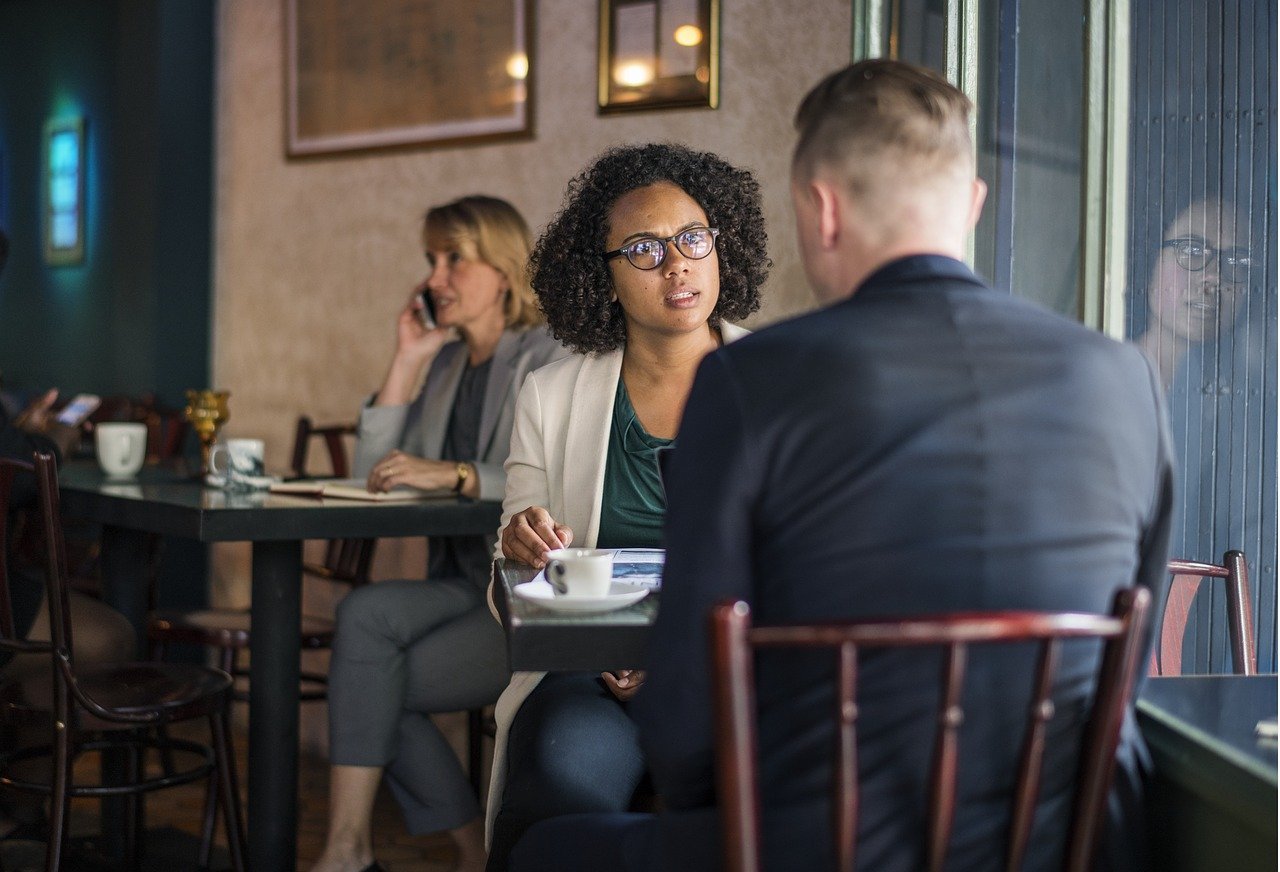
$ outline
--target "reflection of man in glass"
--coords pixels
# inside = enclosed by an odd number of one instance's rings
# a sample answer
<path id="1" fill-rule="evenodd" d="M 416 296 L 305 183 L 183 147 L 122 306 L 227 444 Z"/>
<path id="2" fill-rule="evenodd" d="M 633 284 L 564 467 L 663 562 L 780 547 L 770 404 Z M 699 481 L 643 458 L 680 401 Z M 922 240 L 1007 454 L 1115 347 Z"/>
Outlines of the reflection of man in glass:
<path id="1" fill-rule="evenodd" d="M 1147 297 L 1150 319 L 1146 329 L 1136 340 L 1157 366 L 1166 389 L 1170 386 L 1178 366 L 1192 345 L 1198 345 L 1230 329 L 1238 314 L 1240 297 L 1246 291 L 1250 262 L 1248 248 L 1238 241 L 1233 211 L 1215 198 L 1194 202 L 1184 210 L 1166 228 L 1151 274 Z"/>

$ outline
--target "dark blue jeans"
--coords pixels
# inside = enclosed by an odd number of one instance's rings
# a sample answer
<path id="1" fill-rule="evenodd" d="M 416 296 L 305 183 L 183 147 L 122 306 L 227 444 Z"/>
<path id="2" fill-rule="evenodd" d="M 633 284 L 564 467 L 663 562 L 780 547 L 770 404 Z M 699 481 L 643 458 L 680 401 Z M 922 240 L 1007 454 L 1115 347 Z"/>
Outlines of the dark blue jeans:
<path id="1" fill-rule="evenodd" d="M 626 812 L 645 771 L 636 728 L 626 712 L 626 705 L 616 699 L 596 673 L 552 673 L 546 675 L 522 705 L 511 726 L 508 741 L 508 771 L 501 805 L 493 826 L 488 872 L 502 872 L 507 869 L 509 854 L 526 829 L 539 821 L 571 813 Z"/>

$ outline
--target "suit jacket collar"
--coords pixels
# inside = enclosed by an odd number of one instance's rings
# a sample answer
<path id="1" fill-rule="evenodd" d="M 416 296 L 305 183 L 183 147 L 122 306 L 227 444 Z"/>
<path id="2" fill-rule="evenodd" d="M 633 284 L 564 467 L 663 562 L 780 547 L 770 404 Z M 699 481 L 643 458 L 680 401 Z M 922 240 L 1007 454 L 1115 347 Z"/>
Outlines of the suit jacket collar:
<path id="1" fill-rule="evenodd" d="M 467 345 L 461 341 L 447 343 L 441 350 L 439 389 L 430 393 L 428 403 L 423 413 L 424 425 L 423 443 L 425 456 L 439 456 L 444 442 L 458 388 L 469 358 Z M 514 373 L 521 345 L 519 333 L 509 329 L 504 331 L 495 349 L 487 378 L 476 455 L 478 459 L 487 457 Z"/>
<path id="2" fill-rule="evenodd" d="M 477 457 L 488 457 L 497 424 L 508 396 L 508 390 L 514 377 L 517 360 L 521 344 L 521 333 L 508 329 L 503 332 L 493 355 L 487 380 L 478 438 Z"/>
<path id="3" fill-rule="evenodd" d="M 617 384 L 621 371 L 623 353 L 621 349 L 608 353 L 586 356 L 575 380 L 569 422 L 582 422 L 582 426 L 569 425 L 566 436 L 563 478 L 565 495 L 590 494 L 590 513 L 582 542 L 592 548 L 597 539 L 601 513 L 601 500 Z"/>
<path id="4" fill-rule="evenodd" d="M 450 420 L 452 407 L 468 357 L 466 343 L 457 341 L 444 345 L 439 353 L 444 359 L 440 361 L 439 389 L 426 393 L 427 400 L 421 418 L 423 422 L 423 441 L 424 457 L 439 457 Z"/>
<path id="5" fill-rule="evenodd" d="M 986 288 L 986 284 L 964 263 L 944 255 L 922 254 L 899 258 L 884 265 L 868 276 L 852 295 L 851 299 L 896 289 L 905 284 L 947 282 L 963 282 Z"/>

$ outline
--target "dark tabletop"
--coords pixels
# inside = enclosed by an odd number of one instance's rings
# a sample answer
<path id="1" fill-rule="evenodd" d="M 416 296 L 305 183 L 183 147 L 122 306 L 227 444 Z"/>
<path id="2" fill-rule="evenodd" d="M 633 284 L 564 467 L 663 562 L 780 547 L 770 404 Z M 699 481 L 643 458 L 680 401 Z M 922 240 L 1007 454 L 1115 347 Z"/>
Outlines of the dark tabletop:
<path id="1" fill-rule="evenodd" d="M 417 501 L 372 502 L 275 494 L 265 491 L 233 493 L 210 487 L 170 468 L 145 467 L 134 479 L 110 480 L 91 462 L 78 461 L 66 464 L 59 475 L 64 513 L 118 526 L 205 541 L 247 541 L 475 534 L 479 530 L 496 532 L 500 518 L 501 503 L 452 497 Z"/>
<path id="2" fill-rule="evenodd" d="M 531 580 L 537 571 L 524 564 L 498 559 L 495 563 L 495 601 L 507 635 L 510 668 L 515 671 L 558 671 L 578 670 L 601 671 L 642 667 L 645 642 L 657 611 L 659 595 L 654 591 L 634 605 L 601 614 L 578 614 L 553 612 L 514 596 L 510 590 L 516 585 Z"/>

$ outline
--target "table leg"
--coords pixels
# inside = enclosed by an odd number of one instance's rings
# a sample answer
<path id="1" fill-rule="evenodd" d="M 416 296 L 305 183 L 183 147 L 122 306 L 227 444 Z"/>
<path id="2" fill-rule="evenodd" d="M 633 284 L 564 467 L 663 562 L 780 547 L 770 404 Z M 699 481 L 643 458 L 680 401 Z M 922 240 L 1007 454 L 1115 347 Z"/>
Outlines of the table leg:
<path id="1" fill-rule="evenodd" d="M 248 866 L 254 870 L 291 870 L 296 868 L 296 849 L 299 723 L 298 692 L 300 662 L 300 606 L 302 543 L 298 541 L 261 541 L 253 543 L 252 576 L 252 623 L 248 789 Z"/>
<path id="2" fill-rule="evenodd" d="M 148 602 L 148 587 L 151 581 L 147 572 L 151 551 L 150 534 L 143 532 L 110 525 L 103 525 L 100 542 L 100 564 L 102 575 L 104 601 L 127 619 L 137 632 L 136 657 L 145 659 L 148 655 L 145 639 Z"/>
<path id="3" fill-rule="evenodd" d="M 100 545 L 100 563 L 104 601 L 127 618 L 136 631 L 136 658 L 147 658 L 146 629 L 149 578 L 146 571 L 149 561 L 150 550 L 149 533 L 104 524 L 101 532 Z M 102 800 L 101 810 L 102 832 L 101 849 L 108 857 L 120 859 L 125 856 L 126 847 L 124 835 L 128 828 L 127 803 L 120 797 L 107 797 Z M 122 751 L 104 753 L 102 761 L 102 783 L 122 783 L 130 779 L 127 757 Z"/>

